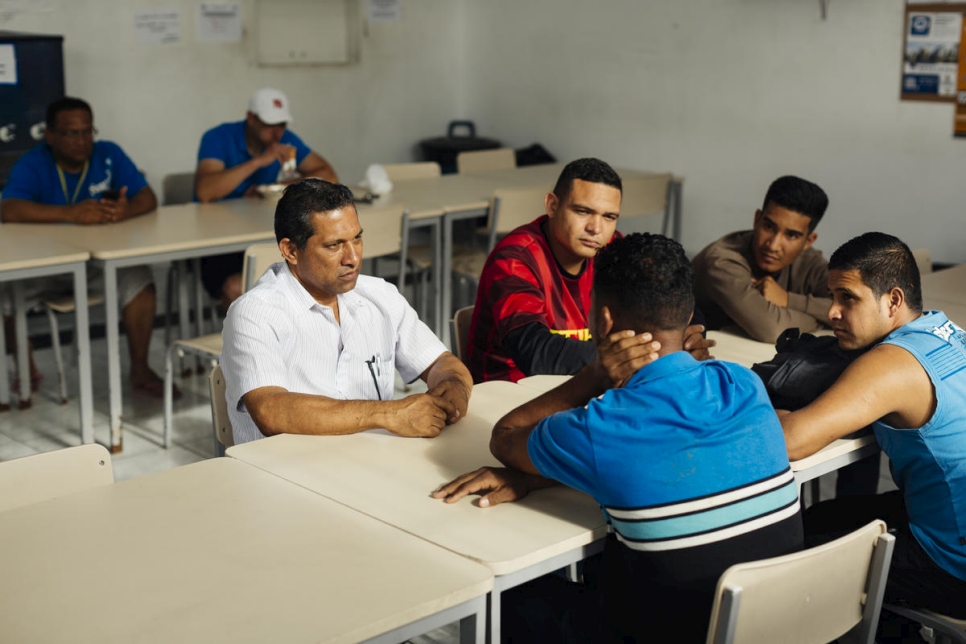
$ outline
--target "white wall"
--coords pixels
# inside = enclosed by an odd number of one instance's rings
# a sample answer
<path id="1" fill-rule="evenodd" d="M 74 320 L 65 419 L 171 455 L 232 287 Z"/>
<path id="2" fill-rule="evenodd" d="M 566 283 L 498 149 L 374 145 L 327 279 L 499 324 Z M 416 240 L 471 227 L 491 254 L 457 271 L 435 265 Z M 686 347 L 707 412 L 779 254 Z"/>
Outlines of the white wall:
<path id="1" fill-rule="evenodd" d="M 747 228 L 771 180 L 790 172 L 818 182 L 830 195 L 830 208 L 818 231 L 817 247 L 829 254 L 840 242 L 873 228 L 898 235 L 913 247 L 928 246 L 937 261 L 966 261 L 964 218 L 966 140 L 952 140 L 953 106 L 898 101 L 904 2 L 900 0 L 834 0 L 827 21 L 822 23 L 817 0 L 466 0 L 466 114 L 477 121 L 479 131 L 516 147 L 540 140 L 562 161 L 593 154 L 619 166 L 671 171 L 685 176 L 683 245 L 692 253 L 732 229 Z"/>
<path id="2" fill-rule="evenodd" d="M 253 89 L 270 84 L 288 93 L 295 121 L 292 129 L 333 164 L 344 181 L 358 182 L 369 163 L 413 160 L 414 144 L 420 139 L 443 134 L 457 107 L 460 72 L 458 23 L 462 5 L 445 0 L 417 0 L 404 3 L 403 22 L 368 26 L 368 35 L 362 39 L 361 63 L 344 67 L 260 68 L 250 62 L 248 36 L 240 43 L 218 44 L 197 42 L 194 17 L 201 0 L 13 0 L 3 8 L 16 5 L 50 10 L 21 12 L 0 23 L 0 29 L 64 35 L 66 91 L 91 102 L 101 138 L 118 141 L 145 173 L 158 194 L 164 174 L 194 169 L 201 133 L 217 123 L 244 118 L 248 97 Z M 134 39 L 133 12 L 136 8 L 177 7 L 181 13 L 182 43 L 173 45 L 141 45 Z M 251 30 L 252 0 L 233 0 L 242 6 L 244 28 Z"/>

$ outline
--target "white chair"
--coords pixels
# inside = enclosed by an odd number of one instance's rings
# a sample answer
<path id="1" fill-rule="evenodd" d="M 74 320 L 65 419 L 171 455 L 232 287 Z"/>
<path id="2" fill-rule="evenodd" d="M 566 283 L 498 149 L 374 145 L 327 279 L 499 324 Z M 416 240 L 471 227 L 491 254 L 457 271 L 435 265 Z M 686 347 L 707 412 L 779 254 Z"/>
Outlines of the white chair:
<path id="1" fill-rule="evenodd" d="M 533 187 L 499 189 L 495 191 L 490 203 L 486 232 L 487 236 L 487 246 L 485 250 L 471 246 L 461 245 L 453 249 L 452 267 L 454 272 L 461 280 L 471 284 L 477 283 L 488 255 L 493 250 L 499 239 L 518 227 L 531 222 L 545 212 L 545 197 L 548 192 L 548 186 L 531 186 Z"/>
<path id="2" fill-rule="evenodd" d="M 111 455 L 106 448 L 98 444 L 88 444 L 20 458 L 0 463 L 0 512 L 62 496 L 75 492 L 114 483 Z"/>
<path id="3" fill-rule="evenodd" d="M 516 168 L 516 160 L 515 151 L 511 148 L 499 148 L 497 149 L 459 152 L 456 158 L 458 174 L 476 174 Z"/>
<path id="4" fill-rule="evenodd" d="M 468 353 L 469 333 L 475 306 L 467 306 L 456 311 L 452 321 L 452 333 L 454 353 L 460 360 L 465 362 Z"/>
<path id="5" fill-rule="evenodd" d="M 966 620 L 954 618 L 931 611 L 922 609 L 913 609 L 885 603 L 883 609 L 914 621 L 933 631 L 933 644 L 944 644 L 949 643 L 966 644 Z"/>
<path id="6" fill-rule="evenodd" d="M 931 254 L 930 249 L 920 248 L 918 249 L 913 249 L 912 252 L 918 268 L 921 275 L 929 274 L 933 272 Z"/>
<path id="7" fill-rule="evenodd" d="M 414 287 L 414 296 L 413 303 L 424 320 L 427 316 L 425 308 L 427 298 L 425 297 L 426 287 L 433 261 L 432 249 L 429 244 L 409 244 L 408 212 L 404 217 L 401 227 L 404 240 L 400 252 L 400 267 L 398 285 L 400 292 L 405 292 L 405 271 L 407 266 L 411 271 Z M 441 177 L 440 165 L 436 162 L 416 162 L 412 163 L 388 164 L 383 166 L 390 180 L 394 183 L 411 180 Z"/>
<path id="8" fill-rule="evenodd" d="M 407 180 L 440 177 L 441 173 L 440 165 L 436 162 L 416 162 L 412 163 L 388 164 L 383 165 L 389 179 L 393 183 Z"/>
<path id="9" fill-rule="evenodd" d="M 873 643 L 895 540 L 881 520 L 873 522 L 830 543 L 789 555 L 732 566 L 723 573 L 718 583 L 707 640 L 708 644 L 769 644 L 776 642 L 791 644 L 824 644 L 858 627 L 858 641 L 869 644 Z"/>
<path id="10" fill-rule="evenodd" d="M 183 358 L 187 353 L 209 361 L 213 367 L 220 358 L 222 343 L 221 332 L 193 338 L 176 340 L 171 343 L 166 353 L 164 379 L 164 420 L 163 439 L 165 448 L 170 447 L 171 427 L 173 411 L 173 366 L 175 357 Z M 268 268 L 272 264 L 282 259 L 276 242 L 267 242 L 250 246 L 246 251 L 243 266 L 243 291 L 247 291 Z"/>
<path id="11" fill-rule="evenodd" d="M 210 395 L 215 446 L 218 456 L 224 456 L 226 448 L 234 446 L 233 434 L 227 408 L 226 391 L 226 385 L 221 367 L 217 364 L 212 368 L 209 378 Z"/>

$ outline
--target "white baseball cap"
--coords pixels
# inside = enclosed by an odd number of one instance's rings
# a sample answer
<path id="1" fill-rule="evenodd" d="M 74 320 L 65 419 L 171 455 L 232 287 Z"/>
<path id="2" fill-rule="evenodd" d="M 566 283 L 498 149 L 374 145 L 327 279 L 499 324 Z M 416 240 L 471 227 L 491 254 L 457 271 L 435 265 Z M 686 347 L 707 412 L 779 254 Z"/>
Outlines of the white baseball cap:
<path id="1" fill-rule="evenodd" d="M 274 88 L 262 88 L 255 91 L 249 100 L 248 111 L 254 113 L 265 125 L 275 125 L 283 123 L 289 123 L 293 120 L 288 108 L 288 100 L 284 93 Z"/>

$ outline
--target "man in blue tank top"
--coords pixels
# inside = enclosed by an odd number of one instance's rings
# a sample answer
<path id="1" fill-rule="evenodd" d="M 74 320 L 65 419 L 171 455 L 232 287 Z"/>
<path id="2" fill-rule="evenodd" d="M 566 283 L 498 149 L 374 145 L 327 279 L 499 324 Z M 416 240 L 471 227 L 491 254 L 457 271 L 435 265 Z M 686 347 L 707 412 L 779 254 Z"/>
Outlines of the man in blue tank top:
<path id="1" fill-rule="evenodd" d="M 939 311 L 923 311 L 919 271 L 909 247 L 894 237 L 880 233 L 867 233 L 844 244 L 830 257 L 829 282 L 834 301 L 827 316 L 842 349 L 873 348 L 854 361 L 830 389 L 809 406 L 781 417 L 790 459 L 796 460 L 814 453 L 835 440 L 871 423 L 881 448 L 891 460 L 892 474 L 899 491 L 877 496 L 839 499 L 815 505 L 805 514 L 805 535 L 830 535 L 856 528 L 875 518 L 884 519 L 896 535 L 896 545 L 886 591 L 886 602 L 933 610 L 957 618 L 966 618 L 966 333 Z"/>

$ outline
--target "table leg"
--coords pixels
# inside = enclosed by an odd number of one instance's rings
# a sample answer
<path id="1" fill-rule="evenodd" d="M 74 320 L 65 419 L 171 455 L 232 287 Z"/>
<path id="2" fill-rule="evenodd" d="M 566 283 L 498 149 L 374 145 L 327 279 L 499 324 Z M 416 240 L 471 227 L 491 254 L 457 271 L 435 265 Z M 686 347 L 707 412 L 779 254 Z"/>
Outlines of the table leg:
<path id="1" fill-rule="evenodd" d="M 117 453 L 123 450 L 122 439 L 122 399 L 120 365 L 119 310 L 116 267 L 108 261 L 104 266 L 106 311 L 106 339 L 108 359 L 109 409 L 109 419 L 111 439 L 109 447 L 112 453 Z"/>
<path id="2" fill-rule="evenodd" d="M 81 442 L 85 444 L 94 443 L 93 424 L 93 404 L 91 354 L 89 330 L 89 312 L 88 305 L 86 271 L 85 267 L 82 263 L 74 269 L 73 275 L 75 306 L 75 343 L 78 354 L 79 385 L 80 395 L 79 407 L 80 411 Z"/>
<path id="3" fill-rule="evenodd" d="M 6 336 L 5 323 L 0 320 L 0 345 L 3 351 L 3 359 L 0 363 L 0 411 L 8 411 L 10 407 L 10 384 L 8 374 L 8 369 L 6 359 Z M 4 290 L 0 289 L 0 298 L 4 298 L 6 294 Z"/>
<path id="4" fill-rule="evenodd" d="M 433 254 L 432 297 L 434 308 L 434 331 L 448 347 L 448 325 L 444 323 L 443 312 L 446 287 L 443 283 L 444 275 L 443 258 L 446 257 L 441 223 L 437 221 L 431 225 L 431 246 Z"/>
<path id="5" fill-rule="evenodd" d="M 493 643 L 497 643 L 501 642 L 501 590 L 495 587 L 487 596 L 488 608 L 488 636 L 487 641 Z"/>
<path id="6" fill-rule="evenodd" d="M 441 325 L 439 336 L 444 345 L 450 347 L 450 331 L 448 321 L 451 315 L 452 303 L 452 270 L 453 240 L 453 216 L 449 213 L 444 213 L 443 219 L 442 242 L 442 256 L 440 264 L 442 275 L 442 283 L 441 310 L 438 318 Z"/>
<path id="7" fill-rule="evenodd" d="M 15 327 L 17 342 L 17 359 L 20 385 L 19 402 L 19 409 L 28 409 L 31 405 L 31 387 L 29 363 L 29 341 L 27 332 L 25 299 L 23 287 L 23 281 L 18 280 L 13 283 L 14 295 Z"/>

